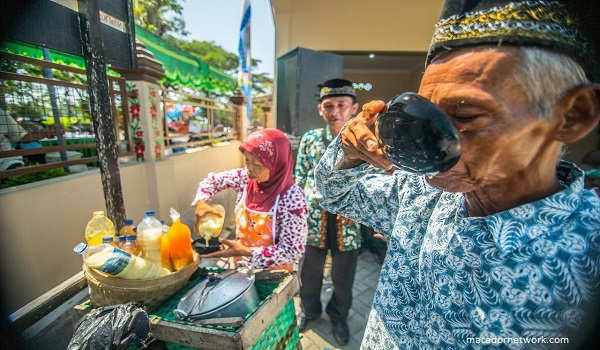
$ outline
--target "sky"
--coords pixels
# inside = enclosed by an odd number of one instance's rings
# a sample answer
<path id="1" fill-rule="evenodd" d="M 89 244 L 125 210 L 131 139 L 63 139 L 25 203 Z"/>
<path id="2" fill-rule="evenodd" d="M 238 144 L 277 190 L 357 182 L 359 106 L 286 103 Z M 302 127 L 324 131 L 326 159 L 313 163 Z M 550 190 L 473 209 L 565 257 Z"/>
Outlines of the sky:
<path id="1" fill-rule="evenodd" d="M 181 0 L 180 3 L 183 7 L 182 16 L 189 34 L 184 38 L 188 40 L 211 41 L 220 46 L 226 51 L 238 54 L 239 32 L 241 21 L 243 0 Z M 269 0 L 251 0 L 251 57 L 262 61 L 255 73 L 267 73 L 272 79 L 274 76 L 274 47 L 275 43 L 273 19 Z"/>

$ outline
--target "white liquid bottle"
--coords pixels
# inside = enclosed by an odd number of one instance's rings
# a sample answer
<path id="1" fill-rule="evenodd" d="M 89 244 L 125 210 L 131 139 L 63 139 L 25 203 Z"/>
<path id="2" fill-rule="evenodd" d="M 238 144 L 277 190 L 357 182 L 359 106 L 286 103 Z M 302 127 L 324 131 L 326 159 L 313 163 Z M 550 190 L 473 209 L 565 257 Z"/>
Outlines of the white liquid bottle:
<path id="1" fill-rule="evenodd" d="M 170 274 L 170 271 L 144 259 L 130 254 L 110 244 L 102 243 L 104 244 L 88 246 L 86 243 L 80 243 L 74 249 L 75 252 L 82 255 L 85 265 L 111 275 L 125 279 L 145 279 L 161 277 Z"/>
<path id="2" fill-rule="evenodd" d="M 142 252 L 142 257 L 147 260 L 162 267 L 161 241 L 163 231 L 163 227 L 160 221 L 155 216 L 155 212 L 151 210 L 145 212 L 145 216 L 137 226 L 137 244 L 140 248 Z"/>

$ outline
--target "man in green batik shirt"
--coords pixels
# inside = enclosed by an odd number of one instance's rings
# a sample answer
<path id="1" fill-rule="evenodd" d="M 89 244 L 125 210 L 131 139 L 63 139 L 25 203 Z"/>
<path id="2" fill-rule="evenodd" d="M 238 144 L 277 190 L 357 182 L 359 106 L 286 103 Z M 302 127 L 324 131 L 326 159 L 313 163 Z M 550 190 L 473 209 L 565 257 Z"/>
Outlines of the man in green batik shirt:
<path id="1" fill-rule="evenodd" d="M 346 321 L 352 301 L 352 289 L 359 251 L 362 240 L 359 224 L 342 216 L 329 213 L 322 209 L 317 201 L 314 177 L 314 169 L 331 141 L 338 135 L 343 125 L 357 112 L 359 104 L 356 99 L 356 93 L 350 81 L 342 79 L 333 79 L 325 82 L 321 87 L 318 106 L 319 113 L 325 120 L 327 126 L 308 131 L 302 136 L 298 150 L 295 173 L 295 183 L 304 190 L 309 206 L 308 224 L 309 228 L 306 251 L 301 268 L 301 284 L 300 294 L 302 311 L 298 318 L 299 329 L 303 331 L 307 322 L 319 318 L 322 312 L 322 306 L 320 298 L 324 266 L 328 250 L 331 251 L 332 261 L 331 274 L 333 285 L 333 295 L 325 310 L 332 322 L 334 338 L 342 345 L 348 344 L 349 331 Z"/>

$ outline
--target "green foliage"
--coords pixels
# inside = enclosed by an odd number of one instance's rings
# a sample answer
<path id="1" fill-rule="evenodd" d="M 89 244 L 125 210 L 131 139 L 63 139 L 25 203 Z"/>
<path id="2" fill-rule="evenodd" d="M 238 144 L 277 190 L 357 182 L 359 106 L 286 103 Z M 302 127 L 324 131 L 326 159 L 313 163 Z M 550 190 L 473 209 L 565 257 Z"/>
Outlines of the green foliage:
<path id="1" fill-rule="evenodd" d="M 184 36 L 188 34 L 185 28 L 185 22 L 181 16 L 183 7 L 178 0 L 133 0 L 134 10 L 134 17 L 137 23 L 142 27 L 150 31 L 163 38 L 168 34 L 178 34 Z"/>
<path id="2" fill-rule="evenodd" d="M 179 39 L 173 35 L 185 36 L 190 33 L 185 30 L 185 23 L 181 17 L 183 6 L 179 4 L 179 0 L 134 0 L 134 17 L 139 25 L 159 36 L 169 43 L 197 57 L 207 63 L 222 69 L 232 75 L 236 76 L 239 65 L 238 55 L 227 51 L 212 41 L 203 41 Z M 253 94 L 257 96 L 273 94 L 273 79 L 268 76 L 267 73 L 256 73 L 257 69 L 262 60 L 252 59 L 252 63 L 251 67 L 253 86 Z M 209 97 L 216 97 L 209 91 L 202 91 L 201 93 Z"/>
<path id="3" fill-rule="evenodd" d="M 228 52 L 218 45 L 213 42 L 201 41 L 194 40 L 190 41 L 181 40 L 174 37 L 169 37 L 167 41 L 181 49 L 201 59 L 202 61 L 220 68 L 230 73 L 236 73 L 238 66 L 238 57 L 235 53 Z"/>
<path id="4" fill-rule="evenodd" d="M 36 173 L 27 174 L 14 176 L 10 177 L 4 182 L 3 187 L 11 187 L 35 182 L 63 176 L 70 175 L 62 168 L 55 168 Z"/>

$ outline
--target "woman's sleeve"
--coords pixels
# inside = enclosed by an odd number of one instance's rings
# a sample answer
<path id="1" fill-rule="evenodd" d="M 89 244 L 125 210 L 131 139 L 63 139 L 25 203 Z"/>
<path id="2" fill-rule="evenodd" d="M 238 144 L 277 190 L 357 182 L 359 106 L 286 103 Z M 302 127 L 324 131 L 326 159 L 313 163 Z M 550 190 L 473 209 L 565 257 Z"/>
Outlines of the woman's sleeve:
<path id="1" fill-rule="evenodd" d="M 252 254 L 251 263 L 254 268 L 265 268 L 281 266 L 288 264 L 292 264 L 297 261 L 303 256 L 305 252 L 308 229 L 307 222 L 308 210 L 305 196 L 301 189 L 297 186 L 292 186 L 281 199 L 279 205 L 276 216 L 277 235 L 275 244 L 270 246 L 253 248 Z"/>
<path id="2" fill-rule="evenodd" d="M 191 206 L 193 206 L 200 200 L 210 201 L 217 193 L 226 189 L 234 189 L 239 192 L 242 192 L 249 180 L 246 168 L 239 168 L 222 172 L 212 172 L 207 175 L 207 177 L 200 181 L 196 194 Z"/>

